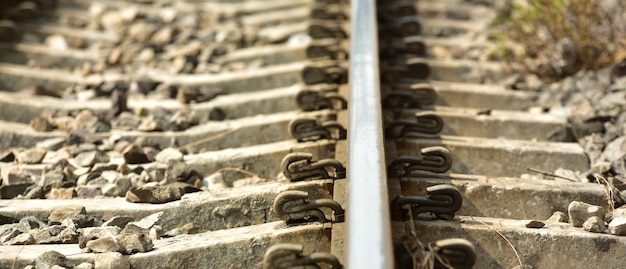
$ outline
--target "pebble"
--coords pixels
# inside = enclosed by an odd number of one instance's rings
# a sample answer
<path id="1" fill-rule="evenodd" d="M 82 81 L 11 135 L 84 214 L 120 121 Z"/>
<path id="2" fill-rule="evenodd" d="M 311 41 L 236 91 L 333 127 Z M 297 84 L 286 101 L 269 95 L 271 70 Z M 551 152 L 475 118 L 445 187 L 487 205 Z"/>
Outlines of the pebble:
<path id="1" fill-rule="evenodd" d="M 0 162 L 13 162 L 15 159 L 15 155 L 12 150 L 8 149 L 10 150 L 6 150 L 1 153 L 0 154 Z"/>
<path id="2" fill-rule="evenodd" d="M 39 164 L 44 158 L 47 152 L 47 151 L 43 149 L 33 148 L 32 149 L 28 149 L 22 152 L 21 152 L 17 155 L 17 159 L 19 163 L 28 164 Z"/>
<path id="3" fill-rule="evenodd" d="M 541 221 L 535 220 L 530 220 L 525 226 L 525 227 L 530 228 L 541 228 L 545 226 L 545 223 Z"/>
<path id="4" fill-rule="evenodd" d="M 545 221 L 550 222 L 560 222 L 565 223 L 569 222 L 568 215 L 560 211 L 556 211 Z"/>
<path id="5" fill-rule="evenodd" d="M 107 226 L 105 227 L 87 227 L 79 229 L 79 233 L 83 236 L 81 237 L 92 238 L 90 237 L 99 238 L 109 236 L 109 237 L 114 236 L 115 236 L 120 233 L 121 229 L 119 227 L 113 226 Z"/>
<path id="6" fill-rule="evenodd" d="M 173 229 L 164 233 L 163 237 L 174 237 L 179 235 L 188 234 L 192 234 L 196 232 L 198 230 L 193 223 L 188 223 Z"/>
<path id="7" fill-rule="evenodd" d="M 32 235 L 28 233 L 22 233 L 10 239 L 6 244 L 9 245 L 26 245 L 35 244 L 36 242 Z"/>
<path id="8" fill-rule="evenodd" d="M 117 252 L 109 252 L 95 255 L 94 260 L 94 269 L 130 269 L 130 265 L 126 257 L 124 257 L 121 253 Z"/>
<path id="9" fill-rule="evenodd" d="M 53 211 L 48 217 L 48 223 L 60 223 L 69 218 L 69 219 L 76 220 L 82 218 L 87 214 L 84 206 L 67 206 L 69 207 L 58 208 Z"/>
<path id="10" fill-rule="evenodd" d="M 110 226 L 114 226 L 118 227 L 122 229 L 130 222 L 134 221 L 134 218 L 127 216 L 115 216 L 110 219 L 102 224 L 102 227 Z"/>
<path id="11" fill-rule="evenodd" d="M 24 233 L 28 233 L 30 230 L 38 228 L 42 228 L 46 225 L 43 222 L 39 221 L 36 217 L 32 216 L 27 216 L 22 218 L 21 218 L 18 224 L 15 228 L 21 232 Z"/>
<path id="12" fill-rule="evenodd" d="M 51 199 L 68 200 L 77 197 L 77 194 L 75 188 L 71 187 L 72 188 L 52 188 L 48 194 L 47 193 L 46 198 Z"/>
<path id="13" fill-rule="evenodd" d="M 618 217 L 614 219 L 609 223 L 608 227 L 611 234 L 621 236 L 626 235 L 626 217 Z"/>
<path id="14" fill-rule="evenodd" d="M 603 220 L 605 216 L 605 209 L 602 207 L 581 202 L 577 201 L 574 201 L 569 204 L 568 209 L 568 215 L 570 222 L 575 227 L 581 227 L 585 220 L 593 216 L 596 216 Z"/>
<path id="15" fill-rule="evenodd" d="M 612 214 L 612 218 L 625 217 L 626 217 L 626 207 L 623 206 L 619 208 L 613 210 Z"/>
<path id="16" fill-rule="evenodd" d="M 584 222 L 582 226 L 585 231 L 587 231 L 595 233 L 602 233 L 606 230 L 606 226 L 604 220 L 596 216 L 592 216 Z"/>
<path id="17" fill-rule="evenodd" d="M 67 267 L 71 267 L 66 257 L 62 254 L 58 252 L 54 251 L 47 251 L 38 256 L 35 260 L 35 268 L 38 269 L 46 269 L 51 268 L 56 265 L 61 266 Z"/>
<path id="18" fill-rule="evenodd" d="M 156 155 L 155 160 L 160 163 L 164 163 L 166 164 L 170 162 L 171 161 L 183 161 L 183 154 L 178 149 L 172 148 L 166 148 L 162 150 Z"/>
<path id="19" fill-rule="evenodd" d="M 158 186 L 150 186 L 146 185 L 136 188 L 132 188 L 126 193 L 125 197 L 128 202 L 139 203 L 151 203 L 156 204 L 165 203 L 173 201 L 178 200 L 185 194 L 184 188 L 177 185 L 169 184 L 168 185 Z"/>
<path id="20" fill-rule="evenodd" d="M 59 149 L 64 146 L 68 138 L 64 137 L 57 137 L 55 138 L 46 139 L 44 140 L 36 143 L 36 147 L 42 149 L 49 151 L 55 151 Z"/>
<path id="21" fill-rule="evenodd" d="M 2 185 L 5 186 L 24 184 L 29 183 L 33 183 L 31 179 L 26 175 L 22 169 L 16 166 L 12 166 L 8 167 L 3 167 L 0 171 L 0 175 L 2 178 Z"/>
<path id="22" fill-rule="evenodd" d="M 40 132 L 48 132 L 53 130 L 53 127 L 51 123 L 46 119 L 42 117 L 39 116 L 34 118 L 29 122 L 29 126 L 34 130 Z"/>
<path id="23" fill-rule="evenodd" d="M 134 144 L 132 144 L 128 146 L 123 150 L 123 156 L 126 163 L 131 164 L 140 164 L 147 163 L 151 162 L 148 158 L 146 154 L 144 153 L 140 147 Z"/>
<path id="24" fill-rule="evenodd" d="M 125 254 L 141 253 L 151 251 L 154 246 L 151 240 L 146 236 L 142 233 L 133 233 L 131 234 L 123 234 L 118 236 L 117 239 L 120 247 L 120 251 Z"/>
<path id="25" fill-rule="evenodd" d="M 103 237 L 88 241 L 86 244 L 86 248 L 91 252 L 99 253 L 112 252 L 116 252 L 120 250 L 118 243 L 113 236 L 106 236 L 104 237 Z"/>
<path id="26" fill-rule="evenodd" d="M 83 152 L 78 154 L 74 159 L 76 163 L 77 164 L 83 167 L 88 167 L 94 165 L 97 159 L 98 153 L 98 151 L 94 150 L 90 151 Z"/>
<path id="27" fill-rule="evenodd" d="M 138 233 L 147 234 L 152 227 L 156 225 L 159 221 L 163 214 L 163 212 L 159 212 L 155 213 L 145 217 L 138 221 L 135 221 L 127 223 L 122 233 Z"/>
<path id="28" fill-rule="evenodd" d="M 77 193 L 77 197 L 80 198 L 95 198 L 95 197 L 103 195 L 102 191 L 100 186 L 94 186 L 91 185 L 87 186 L 79 186 L 75 188 Z"/>
<path id="29" fill-rule="evenodd" d="M 84 262 L 74 267 L 74 269 L 94 269 L 94 264 L 86 262 Z"/>

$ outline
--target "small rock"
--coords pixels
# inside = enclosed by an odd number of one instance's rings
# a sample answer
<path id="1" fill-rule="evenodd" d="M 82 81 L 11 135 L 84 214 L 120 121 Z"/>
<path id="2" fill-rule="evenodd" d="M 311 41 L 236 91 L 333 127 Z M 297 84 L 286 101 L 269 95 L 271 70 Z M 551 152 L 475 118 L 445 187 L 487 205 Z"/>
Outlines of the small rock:
<path id="1" fill-rule="evenodd" d="M 163 212 L 159 212 L 155 213 L 145 217 L 138 221 L 132 222 L 127 223 L 122 233 L 137 233 L 148 234 L 150 228 L 152 228 L 159 221 L 163 214 Z"/>
<path id="2" fill-rule="evenodd" d="M 95 255 L 94 260 L 94 269 L 130 269 L 130 265 L 126 257 L 124 257 L 121 253 L 117 252 L 109 252 Z"/>
<path id="3" fill-rule="evenodd" d="M 47 152 L 45 149 L 32 148 L 19 153 L 17 156 L 17 159 L 19 163 L 28 164 L 39 164 L 44 158 Z"/>
<path id="4" fill-rule="evenodd" d="M 48 132 L 52 130 L 53 128 L 52 124 L 46 119 L 42 117 L 39 116 L 34 118 L 30 121 L 29 126 L 34 130 L 40 132 Z"/>
<path id="5" fill-rule="evenodd" d="M 136 188 L 132 188 L 126 193 L 125 197 L 128 202 L 139 203 L 152 203 L 156 204 L 165 203 L 172 201 L 178 200 L 185 194 L 185 190 L 179 186 L 171 184 L 161 186 L 150 186 L 146 185 Z"/>
<path id="6" fill-rule="evenodd" d="M 56 265 L 67 267 L 71 267 L 66 257 L 62 254 L 58 252 L 54 251 L 47 251 L 49 252 L 45 252 L 38 256 L 35 260 L 35 268 L 38 269 L 49 269 Z"/>
<path id="7" fill-rule="evenodd" d="M 115 236 L 119 234 L 121 230 L 119 227 L 113 226 L 108 226 L 104 227 L 88 227 L 80 229 L 79 228 L 79 233 L 84 237 L 90 238 L 92 237 L 97 238 L 108 237 L 106 236 L 111 237 Z"/>
<path id="8" fill-rule="evenodd" d="M 88 110 L 84 110 L 80 112 L 75 116 L 75 123 L 77 128 L 79 129 L 83 129 L 93 133 L 97 131 L 98 121 L 99 121 L 98 117 Z"/>
<path id="9" fill-rule="evenodd" d="M 153 248 L 153 244 L 151 240 L 143 234 L 131 233 L 133 234 L 124 234 L 117 236 L 117 240 L 119 243 L 121 252 L 125 254 L 141 253 L 151 251 Z"/>
<path id="10" fill-rule="evenodd" d="M 621 208 L 614 209 L 612 213 L 612 218 L 626 217 L 626 207 L 619 207 Z"/>
<path id="11" fill-rule="evenodd" d="M 13 162 L 15 159 L 15 155 L 12 150 L 8 149 L 10 150 L 6 150 L 1 153 L 0 154 L 0 162 Z"/>
<path id="12" fill-rule="evenodd" d="M 560 211 L 557 211 L 553 213 L 551 217 L 550 217 L 545 221 L 550 222 L 561 222 L 565 223 L 569 222 L 568 215 Z"/>
<path id="13" fill-rule="evenodd" d="M 545 226 L 545 223 L 541 221 L 535 220 L 530 220 L 525 226 L 528 228 L 541 228 Z"/>
<path id="14" fill-rule="evenodd" d="M 66 180 L 66 176 L 62 171 L 58 169 L 54 169 L 46 172 L 42 175 L 42 179 L 41 184 L 42 185 L 47 189 L 48 188 L 58 188 L 62 186 L 64 181 Z"/>
<path id="15" fill-rule="evenodd" d="M 585 231 L 587 231 L 597 233 L 603 233 L 606 228 L 605 221 L 596 216 L 592 216 L 584 222 L 582 226 Z"/>
<path id="16" fill-rule="evenodd" d="M 513 269 L 533 269 L 533 266 L 529 265 L 518 265 L 512 268 Z"/>
<path id="17" fill-rule="evenodd" d="M 171 161 L 183 161 L 183 155 L 178 149 L 172 148 L 166 148 L 162 150 L 156 155 L 155 160 L 160 163 L 164 163 L 166 164 L 170 162 Z"/>
<path id="18" fill-rule="evenodd" d="M 149 229 L 149 238 L 154 241 L 160 239 L 163 234 L 163 230 L 161 226 L 160 225 L 156 225 Z"/>
<path id="19" fill-rule="evenodd" d="M 147 163 L 151 162 L 148 158 L 146 154 L 142 151 L 140 147 L 134 144 L 130 145 L 124 149 L 123 154 L 124 160 L 129 164 L 140 164 Z"/>
<path id="20" fill-rule="evenodd" d="M 73 229 L 68 227 L 60 232 L 57 236 L 58 240 L 63 244 L 74 244 L 78 243 L 79 234 Z"/>
<path id="21" fill-rule="evenodd" d="M 43 149 L 49 151 L 54 151 L 60 149 L 65 144 L 67 140 L 66 137 L 58 137 L 54 138 L 50 138 L 36 143 L 36 147 L 40 149 Z"/>
<path id="22" fill-rule="evenodd" d="M 97 159 L 99 153 L 95 150 L 92 151 L 88 151 L 84 152 L 78 154 L 74 159 L 76 163 L 77 164 L 83 167 L 93 166 Z"/>
<path id="23" fill-rule="evenodd" d="M 84 262 L 74 267 L 74 269 L 94 269 L 94 264 L 86 262 Z"/>
<path id="24" fill-rule="evenodd" d="M 210 175 L 206 177 L 202 180 L 202 187 L 204 187 L 211 191 L 217 191 L 222 190 L 228 188 L 223 178 L 223 174 L 221 172 L 217 172 Z"/>
<path id="25" fill-rule="evenodd" d="M 77 197 L 80 198 L 95 198 L 95 197 L 103 195 L 102 191 L 100 186 L 95 186 L 90 185 L 86 186 L 79 186 L 75 188 L 77 193 Z"/>
<path id="26" fill-rule="evenodd" d="M 11 229 L 10 231 L 4 232 L 0 238 L 0 243 L 4 243 L 3 244 L 7 242 L 21 233 L 19 230 L 15 229 Z"/>
<path id="27" fill-rule="evenodd" d="M 79 219 L 87 215 L 86 210 L 84 206 L 69 206 L 67 207 L 59 208 L 54 210 L 49 216 L 48 219 L 49 223 L 61 223 L 66 219 Z"/>
<path id="28" fill-rule="evenodd" d="M 214 108 L 209 114 L 209 120 L 214 121 L 221 121 L 225 119 L 226 119 L 227 116 L 225 111 L 219 108 Z"/>
<path id="29" fill-rule="evenodd" d="M 608 227 L 611 234 L 621 236 L 626 235 L 626 217 L 618 217 L 614 219 L 609 223 Z"/>
<path id="30" fill-rule="evenodd" d="M 193 223 L 188 223 L 184 225 L 171 230 L 166 232 L 163 236 L 164 237 L 173 237 L 184 234 L 191 234 L 196 233 L 198 229 L 197 228 Z"/>
<path id="31" fill-rule="evenodd" d="M 113 183 L 107 183 L 101 187 L 102 192 L 104 196 L 111 197 L 124 197 L 126 193 L 126 192 L 121 189 L 120 187 Z"/>
<path id="32" fill-rule="evenodd" d="M 116 252 L 120 250 L 118 246 L 118 242 L 113 237 L 107 236 L 88 241 L 86 244 L 87 249 L 92 252 L 99 253 L 112 252 Z"/>
<path id="33" fill-rule="evenodd" d="M 115 216 L 102 224 L 102 227 L 110 226 L 114 226 L 118 227 L 122 229 L 130 222 L 134 221 L 134 218 L 127 216 Z"/>
<path id="34" fill-rule="evenodd" d="M 189 176 L 190 172 L 189 170 L 190 170 L 185 162 L 177 160 L 173 160 L 168 163 L 168 166 L 165 172 L 165 176 L 166 180 L 167 183 L 180 182 L 182 182 L 186 180 Z"/>
<path id="35" fill-rule="evenodd" d="M 150 132 L 155 131 L 163 131 L 168 129 L 167 127 L 167 123 L 162 117 L 158 117 L 154 115 L 150 115 L 147 117 L 143 118 L 137 128 L 138 131 Z"/>
<path id="36" fill-rule="evenodd" d="M 575 227 L 581 227 L 585 220 L 593 216 L 596 216 L 603 220 L 605 216 L 605 209 L 602 207 L 581 202 L 578 201 L 574 201 L 569 204 L 568 208 L 568 212 L 570 223 Z"/>
<path id="37" fill-rule="evenodd" d="M 45 196 L 49 199 L 51 199 L 68 200 L 77 197 L 77 194 L 75 188 L 52 188 L 48 194 Z"/>
<path id="38" fill-rule="evenodd" d="M 39 221 L 36 217 L 32 216 L 26 216 L 28 217 L 24 217 L 21 219 L 16 227 L 20 232 L 24 233 L 28 233 L 30 230 L 38 228 L 42 228 L 46 225 L 43 222 Z"/>
<path id="39" fill-rule="evenodd" d="M 2 167 L 0 173 L 1 178 L 2 176 L 2 186 L 15 185 L 30 183 L 33 183 L 31 179 L 26 175 L 22 169 L 16 166 L 11 166 L 9 167 Z"/>
<path id="40" fill-rule="evenodd" d="M 11 245 L 26 245 L 35 244 L 36 242 L 32 235 L 28 233 L 23 233 L 21 234 L 16 236 L 8 241 L 6 244 Z"/>

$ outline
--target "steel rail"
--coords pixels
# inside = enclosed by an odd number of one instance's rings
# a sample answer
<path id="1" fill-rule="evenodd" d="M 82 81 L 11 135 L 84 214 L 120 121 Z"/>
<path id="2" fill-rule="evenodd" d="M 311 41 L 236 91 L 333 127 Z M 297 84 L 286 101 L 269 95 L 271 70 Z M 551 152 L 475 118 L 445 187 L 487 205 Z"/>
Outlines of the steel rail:
<path id="1" fill-rule="evenodd" d="M 387 187 L 387 182 L 383 142 L 382 119 L 378 51 L 378 35 L 375 4 L 375 0 L 352 0 L 351 5 L 351 38 L 350 71 L 349 133 L 348 138 L 349 148 L 348 165 L 347 260 L 346 267 L 351 268 L 387 269 L 393 268 L 391 228 Z"/>

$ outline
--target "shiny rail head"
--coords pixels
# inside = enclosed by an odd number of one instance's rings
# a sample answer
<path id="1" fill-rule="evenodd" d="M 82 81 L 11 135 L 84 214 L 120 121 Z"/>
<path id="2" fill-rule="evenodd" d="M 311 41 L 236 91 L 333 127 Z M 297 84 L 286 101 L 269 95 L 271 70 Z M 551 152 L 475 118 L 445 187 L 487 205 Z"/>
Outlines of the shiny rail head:
<path id="1" fill-rule="evenodd" d="M 270 269 L 306 268 L 310 269 L 321 268 L 320 264 L 326 264 L 331 267 L 322 267 L 324 268 L 341 269 L 343 267 L 337 258 L 332 254 L 325 252 L 317 252 L 307 255 L 303 255 L 303 251 L 304 249 L 302 245 L 289 243 L 280 243 L 274 245 L 267 249 L 264 256 L 263 263 L 263 269 Z"/>
<path id="2" fill-rule="evenodd" d="M 337 202 L 331 199 L 324 198 L 320 199 L 311 199 L 308 192 L 295 190 L 288 190 L 280 193 L 274 200 L 273 208 L 278 217 L 288 223 L 318 221 L 323 223 L 331 221 L 336 222 L 341 222 L 345 221 L 345 212 L 342 206 Z M 329 219 L 320 208 L 330 208 L 334 213 L 333 218 Z"/>
<path id="3" fill-rule="evenodd" d="M 429 213 L 435 216 L 436 219 L 447 220 L 452 220 L 462 205 L 463 199 L 459 190 L 454 186 L 446 184 L 442 184 L 428 187 L 427 192 L 428 196 L 404 196 L 396 197 L 391 203 L 392 219 L 405 221 L 409 219 L 409 213 L 413 214 L 413 218 L 417 218 L 420 213 Z M 410 205 L 410 209 L 405 209 L 404 205 Z"/>

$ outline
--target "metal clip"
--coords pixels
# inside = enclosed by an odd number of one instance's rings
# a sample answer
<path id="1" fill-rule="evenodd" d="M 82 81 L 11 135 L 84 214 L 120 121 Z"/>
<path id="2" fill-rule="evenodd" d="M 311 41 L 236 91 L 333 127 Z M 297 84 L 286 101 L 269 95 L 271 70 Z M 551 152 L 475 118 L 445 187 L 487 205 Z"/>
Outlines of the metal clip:
<path id="1" fill-rule="evenodd" d="M 431 72 L 430 66 L 426 63 L 422 62 L 408 62 L 401 65 L 392 66 L 386 67 L 382 74 L 381 78 L 384 82 L 391 83 L 396 82 L 402 79 L 425 79 L 429 77 Z"/>
<path id="2" fill-rule="evenodd" d="M 431 147 L 427 147 L 420 150 L 421 156 L 401 156 L 394 159 L 388 167 L 388 173 L 390 177 L 401 177 L 403 176 L 410 177 L 414 171 L 424 171 L 436 173 L 445 173 L 450 169 L 453 163 L 451 153 L 445 147 L 439 146 L 433 146 Z"/>
<path id="3" fill-rule="evenodd" d="M 314 22 L 309 25 L 308 30 L 308 34 L 311 38 L 316 39 L 332 38 L 341 39 L 345 39 L 348 37 L 346 33 L 342 27 L 338 24 L 322 23 L 318 23 Z"/>
<path id="4" fill-rule="evenodd" d="M 384 109 L 389 109 L 398 108 L 402 109 L 411 108 L 420 108 L 424 105 L 431 105 L 436 101 L 437 97 L 436 92 L 432 89 L 423 89 L 425 90 L 405 91 L 393 91 L 386 95 L 384 99 L 382 104 Z"/>
<path id="5" fill-rule="evenodd" d="M 385 133 L 386 137 L 391 139 L 396 138 L 402 138 L 406 137 L 411 133 L 416 133 L 419 135 L 425 134 L 432 135 L 438 134 L 443 128 L 443 119 L 438 115 L 434 112 L 430 111 L 425 111 L 415 113 L 416 121 L 403 119 L 394 121 L 385 128 Z M 397 131 L 398 127 L 400 129 L 398 133 Z"/>
<path id="6" fill-rule="evenodd" d="M 18 30 L 17 29 L 15 22 L 14 22 L 10 20 L 0 20 L 0 39 L 3 40 L 15 40 L 19 38 L 20 34 Z"/>
<path id="7" fill-rule="evenodd" d="M 337 179 L 346 177 L 346 169 L 340 162 L 334 159 L 325 159 L 317 161 L 312 161 L 312 154 L 308 153 L 296 152 L 298 153 L 291 153 L 285 156 L 282 161 L 281 164 L 282 173 L 291 181 L 296 181 L 318 179 Z M 328 167 L 334 169 L 334 177 L 329 174 Z"/>
<path id="8" fill-rule="evenodd" d="M 411 209 L 414 219 L 421 213 L 425 213 L 428 212 L 435 215 L 438 219 L 449 220 L 453 219 L 455 214 L 462 207 L 462 198 L 461 194 L 457 188 L 451 185 L 446 184 L 442 184 L 429 187 L 426 189 L 429 196 L 410 196 L 398 197 L 393 200 L 391 204 L 392 212 L 392 218 L 396 220 L 407 220 L 408 211 L 402 207 L 405 205 L 411 205 Z"/>
<path id="9" fill-rule="evenodd" d="M 346 129 L 342 125 L 335 121 L 327 121 L 320 123 L 316 119 L 307 117 L 303 118 L 298 118 L 291 121 L 289 125 L 289 131 L 292 136 L 300 142 L 308 141 L 312 141 L 324 139 L 346 139 L 347 133 Z"/>
<path id="10" fill-rule="evenodd" d="M 307 66 L 302 70 L 302 74 L 303 82 L 308 85 L 323 83 L 329 83 L 342 84 L 347 82 L 347 70 L 343 68 L 337 66 L 325 67 Z"/>
<path id="11" fill-rule="evenodd" d="M 446 239 L 437 241 L 433 244 L 430 244 L 427 249 L 438 254 L 439 257 L 443 258 L 442 262 L 439 258 L 435 262 L 435 268 L 444 268 L 467 269 L 473 268 L 476 261 L 476 253 L 474 245 L 467 240 L 460 238 L 453 238 L 451 239 Z"/>
<path id="12" fill-rule="evenodd" d="M 341 269 L 342 266 L 337 258 L 332 254 L 325 252 L 317 252 L 304 256 L 302 255 L 303 249 L 303 245 L 288 243 L 279 243 L 281 244 L 276 244 L 270 247 L 265 253 L 263 261 L 263 269 L 279 269 L 298 268 L 307 269 L 305 268 L 313 269 L 313 268 L 317 269 L 322 268 L 319 263 L 329 264 L 331 269 Z"/>
<path id="13" fill-rule="evenodd" d="M 332 5 L 326 4 L 324 5 L 313 5 L 311 12 L 311 18 L 315 19 L 328 20 L 344 20 L 349 19 L 345 12 L 345 7 L 341 5 Z"/>
<path id="14" fill-rule="evenodd" d="M 347 101 L 340 95 L 336 92 L 332 91 L 319 91 L 307 89 L 302 89 L 304 90 L 300 90 L 296 96 L 296 102 L 299 108 L 305 111 L 312 111 L 326 109 L 347 109 Z"/>
<path id="15" fill-rule="evenodd" d="M 309 199 L 309 195 L 306 191 L 291 190 L 281 192 L 275 199 L 273 206 L 275 212 L 279 218 L 287 222 L 287 223 L 301 221 L 319 221 L 324 223 L 332 220 L 327 219 L 324 213 L 320 208 L 326 207 L 334 211 L 334 222 L 343 222 L 345 218 L 345 211 L 339 203 L 331 199 L 326 198 L 313 200 Z"/>

